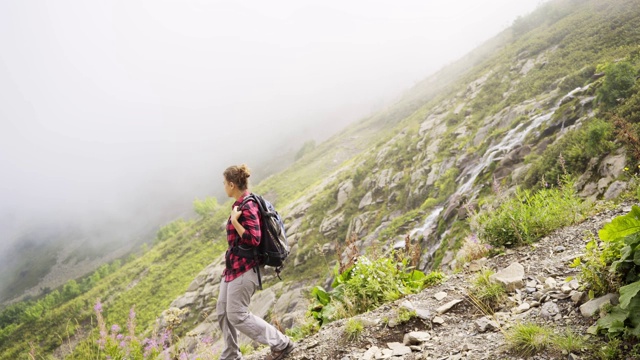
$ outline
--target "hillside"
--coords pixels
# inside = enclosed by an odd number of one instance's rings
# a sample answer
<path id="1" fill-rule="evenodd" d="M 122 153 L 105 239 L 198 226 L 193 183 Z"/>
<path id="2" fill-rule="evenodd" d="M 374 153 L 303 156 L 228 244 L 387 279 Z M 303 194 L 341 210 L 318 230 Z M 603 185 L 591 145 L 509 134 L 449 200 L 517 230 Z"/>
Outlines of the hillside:
<path id="1" fill-rule="evenodd" d="M 558 274 L 537 268 L 525 274 L 536 288 L 552 276 L 558 285 L 577 272 L 563 269 L 565 255 L 579 254 L 584 243 L 571 227 L 566 230 L 575 234 L 558 241 L 550 231 L 571 226 L 588 226 L 592 232 L 613 213 L 592 219 L 594 209 L 615 208 L 617 200 L 635 198 L 639 151 L 640 89 L 637 79 L 640 62 L 640 2 L 628 0 L 592 1 L 560 0 L 548 2 L 466 57 L 421 82 L 394 105 L 361 121 L 316 147 L 287 169 L 262 181 L 252 189 L 270 199 L 284 216 L 292 252 L 281 282 L 269 274 L 265 279 L 265 290 L 257 294 L 253 302 L 262 306 L 254 311 L 293 331 L 305 328 L 306 314 L 314 300 L 309 291 L 318 285 L 331 292 L 334 265 L 357 255 L 388 257 L 389 249 L 415 248 L 416 267 L 426 273 L 437 269 L 449 274 L 447 282 L 407 298 L 432 313 L 436 303 L 430 297 L 442 290 L 448 293 L 445 299 L 464 298 L 470 278 L 463 250 L 468 239 L 476 238 L 493 249 L 487 266 L 499 270 L 515 261 L 533 265 L 548 260 Z M 225 247 L 223 224 L 230 203 L 224 203 L 196 221 L 178 221 L 160 230 L 165 235 L 142 255 L 108 265 L 75 285 L 71 282 L 38 300 L 8 307 L 0 314 L 0 359 L 26 358 L 29 351 L 44 357 L 82 359 L 96 350 L 95 314 L 92 309 L 99 298 L 107 324 L 126 324 L 131 307 L 135 307 L 137 333 L 150 336 L 158 320 L 162 329 L 170 325 L 161 322 L 164 310 L 180 311 L 179 324 L 171 325 L 181 347 L 193 353 L 206 339 L 212 350 L 220 347 L 213 310 L 221 268 L 220 257 Z M 466 300 L 444 317 L 445 324 L 458 324 L 450 330 L 457 333 L 470 332 L 478 314 Z M 317 358 L 334 358 L 332 350 L 313 350 L 313 337 L 301 342 Z M 335 336 L 345 320 L 335 320 L 314 337 Z M 368 346 L 356 341 L 346 353 L 357 359 Z M 533 199 L 541 202 L 531 208 L 544 210 L 541 215 L 520 207 Z M 570 316 L 571 326 L 581 332 L 586 324 Z M 560 309 L 570 315 L 570 300 L 564 298 Z M 367 332 L 387 331 L 368 321 Z M 410 325 L 421 328 L 432 324 L 414 319 Z M 498 333 L 488 333 L 489 340 L 501 345 Z M 401 301 L 374 311 L 385 312 L 395 308 Z M 517 306 L 529 301 L 528 295 L 520 295 Z M 445 335 L 436 335 L 443 347 L 448 345 Z M 553 251 L 558 245 L 566 248 L 560 255 Z M 446 356 L 444 347 L 431 353 Z M 381 348 L 386 338 L 374 343 Z"/>

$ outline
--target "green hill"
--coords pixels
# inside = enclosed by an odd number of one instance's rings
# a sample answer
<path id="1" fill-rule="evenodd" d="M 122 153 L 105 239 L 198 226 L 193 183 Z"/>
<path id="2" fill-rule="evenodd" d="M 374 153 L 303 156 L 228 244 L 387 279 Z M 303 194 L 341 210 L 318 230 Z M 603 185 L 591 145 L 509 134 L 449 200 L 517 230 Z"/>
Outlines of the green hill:
<path id="1" fill-rule="evenodd" d="M 252 187 L 272 201 L 286 218 L 293 252 L 283 276 L 286 286 L 324 284 L 341 252 L 328 258 L 318 255 L 318 248 L 341 249 L 349 239 L 362 253 L 372 249 L 387 250 L 407 237 L 421 248 L 419 267 L 426 271 L 437 268 L 452 269 L 455 253 L 473 231 L 499 245 L 534 242 L 544 231 L 521 234 L 518 222 L 493 234 L 488 219 L 479 230 L 470 220 L 473 214 L 497 213 L 497 206 L 516 193 L 516 188 L 535 190 L 559 184 L 562 175 L 574 176 L 576 193 L 589 200 L 615 200 L 622 194 L 613 185 L 633 188 L 633 172 L 640 160 L 638 133 L 640 90 L 637 79 L 640 62 L 640 2 L 630 0 L 555 0 L 547 3 L 459 61 L 419 83 L 397 103 L 353 125 L 307 152 L 290 167 Z M 0 359 L 28 359 L 30 350 L 38 358 L 77 358 L 98 339 L 93 308 L 99 298 L 108 324 L 126 324 L 130 309 L 135 306 L 138 333 L 150 333 L 162 312 L 189 289 L 193 279 L 221 255 L 226 246 L 223 223 L 228 215 L 228 202 L 208 216 L 192 222 L 177 221 L 153 247 L 136 257 L 102 267 L 91 276 L 55 290 L 41 299 L 10 305 L 0 313 Z M 182 337 L 204 320 L 201 310 L 211 304 L 195 304 L 177 332 Z M 267 285 L 277 284 L 276 279 L 268 279 Z"/>

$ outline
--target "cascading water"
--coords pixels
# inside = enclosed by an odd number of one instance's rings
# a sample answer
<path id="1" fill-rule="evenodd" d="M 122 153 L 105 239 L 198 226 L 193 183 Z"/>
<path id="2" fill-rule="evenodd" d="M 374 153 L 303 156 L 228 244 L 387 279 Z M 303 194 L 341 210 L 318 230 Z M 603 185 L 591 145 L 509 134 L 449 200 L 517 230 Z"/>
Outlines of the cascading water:
<path id="1" fill-rule="evenodd" d="M 547 112 L 538 116 L 534 117 L 529 125 L 524 128 L 524 124 L 519 124 L 514 128 L 508 131 L 499 143 L 489 148 L 475 166 L 465 168 L 456 180 L 459 183 L 464 181 L 457 190 L 449 199 L 468 193 L 472 188 L 475 181 L 481 172 L 493 162 L 501 159 L 499 156 L 507 154 L 523 141 L 526 136 L 533 130 L 537 128 L 550 119 L 557 109 L 568 99 L 578 92 L 582 92 L 589 88 L 589 84 L 584 87 L 575 89 L 571 91 L 561 99 Z M 423 235 L 425 239 L 432 233 L 432 230 L 437 221 L 438 217 L 444 208 L 439 206 L 426 218 L 423 225 L 411 231 L 410 238 L 417 234 Z M 428 246 L 428 250 L 423 258 L 423 267 L 427 267 L 432 259 L 435 252 L 440 246 L 442 237 L 438 237 L 432 246 Z"/>

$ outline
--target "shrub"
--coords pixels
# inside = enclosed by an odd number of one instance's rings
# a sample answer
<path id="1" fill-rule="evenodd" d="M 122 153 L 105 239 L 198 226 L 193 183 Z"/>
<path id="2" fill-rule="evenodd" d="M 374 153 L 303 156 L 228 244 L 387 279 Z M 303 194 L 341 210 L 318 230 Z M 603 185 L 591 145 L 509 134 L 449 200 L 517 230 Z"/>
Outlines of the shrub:
<path id="1" fill-rule="evenodd" d="M 640 260 L 640 207 L 634 205 L 628 214 L 617 217 L 603 227 L 599 232 L 599 237 L 611 247 L 621 247 L 619 258 L 611 262 L 610 271 L 614 272 L 620 276 L 623 285 L 619 290 L 620 296 L 618 305 L 612 307 L 609 314 L 598 320 L 596 325 L 590 329 L 594 331 L 604 331 L 611 335 L 626 335 L 640 339 Z"/>
<path id="2" fill-rule="evenodd" d="M 506 296 L 506 290 L 502 284 L 493 281 L 489 278 L 494 274 L 493 270 L 485 269 L 476 275 L 473 281 L 471 294 L 474 300 L 479 303 L 481 310 L 486 313 L 491 313 L 500 306 Z"/>
<path id="3" fill-rule="evenodd" d="M 605 79 L 602 85 L 597 91 L 597 98 L 604 108 L 612 108 L 619 104 L 620 100 L 628 98 L 634 85 L 636 80 L 635 78 L 637 72 L 630 62 L 626 61 L 622 61 L 617 63 L 609 63 L 597 70 L 604 70 L 605 74 Z"/>
<path id="4" fill-rule="evenodd" d="M 396 254 L 392 253 L 388 256 L 372 260 L 363 256 L 358 258 L 355 264 L 348 267 L 342 272 L 338 274 L 339 264 L 335 269 L 335 278 L 330 293 L 317 285 L 312 291 L 312 296 L 316 299 L 316 303 L 311 306 L 310 312 L 320 325 L 342 318 L 359 314 L 373 309 L 383 304 L 420 291 L 426 286 L 438 283 L 443 280 L 443 275 L 439 273 L 432 273 L 426 276 L 423 272 L 414 269 L 408 265 L 410 259 L 396 259 Z"/>
<path id="5" fill-rule="evenodd" d="M 565 180 L 556 188 L 544 188 L 536 192 L 518 189 L 515 196 L 507 200 L 494 210 L 490 209 L 479 213 L 477 221 L 479 226 L 478 233 L 481 239 L 495 247 L 511 247 L 531 243 L 548 234 L 558 228 L 576 223 L 583 218 L 587 211 L 581 200 L 577 195 L 571 181 Z"/>

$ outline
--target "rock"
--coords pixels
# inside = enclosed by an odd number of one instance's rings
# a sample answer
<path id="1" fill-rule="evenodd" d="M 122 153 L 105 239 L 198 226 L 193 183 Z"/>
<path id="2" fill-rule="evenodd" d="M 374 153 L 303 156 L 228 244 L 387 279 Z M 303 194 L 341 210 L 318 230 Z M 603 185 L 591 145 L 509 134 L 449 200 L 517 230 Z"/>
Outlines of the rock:
<path id="1" fill-rule="evenodd" d="M 441 306 L 435 311 L 439 314 L 447 313 L 445 312 L 449 311 L 454 306 L 463 301 L 462 299 L 455 299 Z"/>
<path id="2" fill-rule="evenodd" d="M 443 318 L 438 316 L 436 316 L 432 319 L 432 323 L 440 325 L 444 324 L 445 322 Z"/>
<path id="3" fill-rule="evenodd" d="M 626 190 L 627 186 L 627 183 L 622 181 L 616 181 L 609 185 L 609 186 L 603 196 L 605 200 L 612 200 L 618 197 L 622 192 Z"/>
<path id="4" fill-rule="evenodd" d="M 554 247 L 554 252 L 563 252 L 567 249 L 563 246 L 558 246 Z"/>
<path id="5" fill-rule="evenodd" d="M 415 310 L 418 317 L 424 320 L 428 320 L 431 316 L 430 311 L 427 309 L 423 309 L 419 308 Z"/>
<path id="6" fill-rule="evenodd" d="M 583 302 L 585 298 L 586 293 L 584 292 L 574 291 L 571 295 L 571 299 L 574 304 L 577 305 Z"/>
<path id="7" fill-rule="evenodd" d="M 431 337 L 429 333 L 424 331 L 414 331 L 408 333 L 404 335 L 404 339 L 403 341 L 404 345 L 418 345 L 423 343 L 431 339 Z"/>
<path id="8" fill-rule="evenodd" d="M 336 208 L 340 208 L 341 207 L 345 204 L 349 197 L 354 187 L 353 185 L 353 181 L 350 179 L 340 185 L 339 188 L 337 198 L 337 204 Z"/>
<path id="9" fill-rule="evenodd" d="M 530 309 L 532 307 L 526 302 L 524 302 L 516 308 L 512 309 L 512 312 L 516 314 L 520 314 Z"/>
<path id="10" fill-rule="evenodd" d="M 435 294 L 434 297 L 436 300 L 440 301 L 446 297 L 447 295 L 447 293 L 445 292 L 439 292 Z"/>
<path id="11" fill-rule="evenodd" d="M 473 272 L 477 272 L 481 270 L 486 264 L 487 262 L 487 258 L 482 257 L 484 258 L 474 260 L 469 263 L 469 271 Z"/>
<path id="12" fill-rule="evenodd" d="M 475 325 L 479 332 L 483 333 L 487 331 L 493 331 L 499 329 L 499 324 L 495 321 L 485 316 L 475 321 Z"/>
<path id="13" fill-rule="evenodd" d="M 557 286 L 557 281 L 553 278 L 547 278 L 545 281 L 545 289 L 555 289 Z"/>
<path id="14" fill-rule="evenodd" d="M 362 359 L 365 360 L 373 360 L 376 355 L 376 354 L 380 352 L 380 349 L 376 346 L 372 346 L 362 355 Z"/>
<path id="15" fill-rule="evenodd" d="M 406 309 L 410 311 L 415 311 L 415 308 L 411 302 L 407 300 L 404 300 L 400 305 L 400 307 Z"/>
<path id="16" fill-rule="evenodd" d="M 610 293 L 595 299 L 593 299 L 580 306 L 580 311 L 583 317 L 591 317 L 595 315 L 600 309 L 604 304 L 610 304 L 615 305 L 618 303 L 618 299 L 619 295 L 614 293 Z"/>
<path id="17" fill-rule="evenodd" d="M 359 209 L 360 210 L 372 204 L 373 202 L 373 195 L 371 191 L 370 191 L 365 194 L 365 195 L 361 200 L 358 207 Z"/>
<path id="18" fill-rule="evenodd" d="M 523 287 L 524 268 L 521 264 L 517 263 L 513 263 L 506 268 L 490 276 L 490 280 L 499 282 L 503 284 L 508 291 L 513 291 Z"/>
<path id="19" fill-rule="evenodd" d="M 401 356 L 411 354 L 411 349 L 407 346 L 401 343 L 395 342 L 391 342 L 393 343 L 387 343 L 387 346 L 393 351 L 392 356 Z"/>
<path id="20" fill-rule="evenodd" d="M 335 216 L 330 218 L 324 218 L 320 226 L 320 231 L 324 236 L 329 237 L 337 232 L 337 229 L 344 223 L 345 219 L 344 213 L 340 213 Z"/>
<path id="21" fill-rule="evenodd" d="M 560 313 L 560 310 L 557 304 L 553 302 L 547 302 L 542 305 L 540 312 L 540 315 L 544 318 L 548 320 L 552 318 Z"/>

